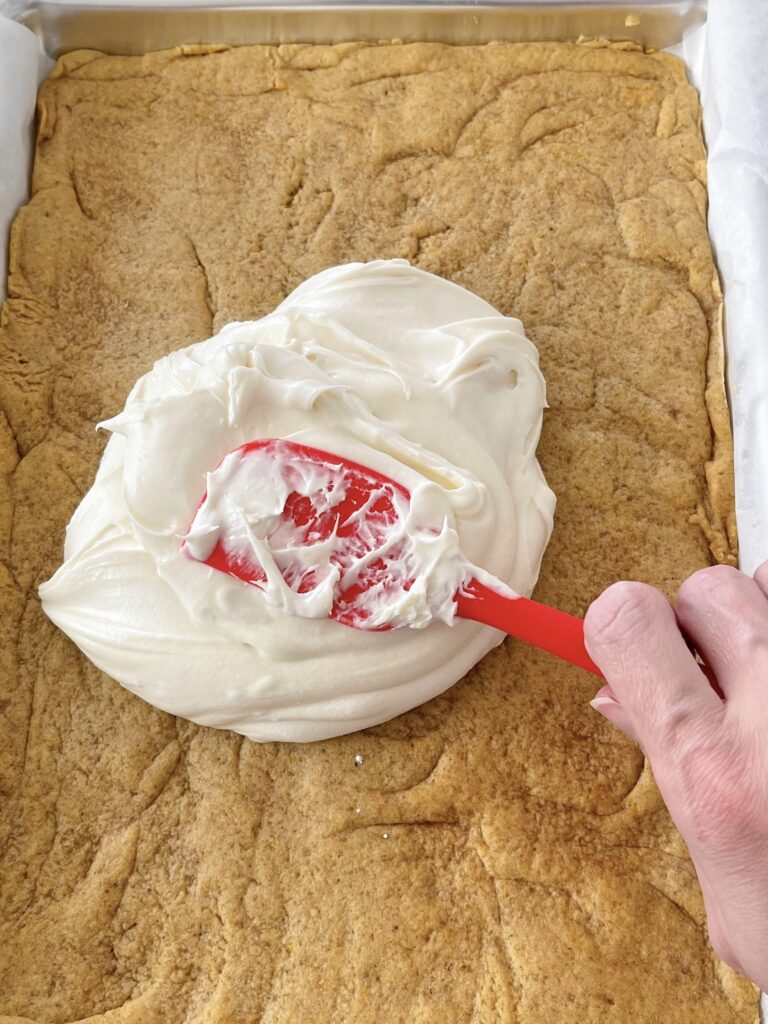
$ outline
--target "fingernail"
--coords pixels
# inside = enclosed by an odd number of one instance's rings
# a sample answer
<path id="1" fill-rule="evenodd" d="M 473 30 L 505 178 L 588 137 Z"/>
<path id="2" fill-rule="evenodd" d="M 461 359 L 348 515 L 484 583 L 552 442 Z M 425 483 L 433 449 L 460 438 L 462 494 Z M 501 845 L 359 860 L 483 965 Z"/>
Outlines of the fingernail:
<path id="1" fill-rule="evenodd" d="M 615 707 L 619 706 L 618 702 L 610 697 L 603 695 L 598 695 L 589 702 L 592 707 L 599 712 L 603 708 L 610 706 Z"/>

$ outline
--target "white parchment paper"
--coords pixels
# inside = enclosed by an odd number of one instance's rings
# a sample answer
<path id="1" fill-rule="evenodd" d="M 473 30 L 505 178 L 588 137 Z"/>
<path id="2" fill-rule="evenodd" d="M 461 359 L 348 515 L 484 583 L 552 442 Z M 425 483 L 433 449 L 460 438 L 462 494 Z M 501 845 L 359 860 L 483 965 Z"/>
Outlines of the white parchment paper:
<path id="1" fill-rule="evenodd" d="M 693 82 L 701 91 L 709 159 L 710 229 L 725 290 L 728 381 L 735 439 L 737 510 L 742 569 L 751 572 L 768 556 L 768 0 L 709 0 L 708 22 L 675 48 L 687 60 Z M 34 34 L 0 14 L 0 300 L 5 296 L 8 230 L 16 210 L 28 195 L 33 118 L 38 79 L 48 69 Z M 768 1021 L 768 999 L 762 998 L 763 1019 Z"/>
<path id="2" fill-rule="evenodd" d="M 735 437 L 737 511 L 742 568 L 751 572 L 768 557 L 768 0 L 710 0 L 701 82 L 705 132 L 709 149 L 710 229 L 725 287 L 726 331 L 729 385 Z"/>

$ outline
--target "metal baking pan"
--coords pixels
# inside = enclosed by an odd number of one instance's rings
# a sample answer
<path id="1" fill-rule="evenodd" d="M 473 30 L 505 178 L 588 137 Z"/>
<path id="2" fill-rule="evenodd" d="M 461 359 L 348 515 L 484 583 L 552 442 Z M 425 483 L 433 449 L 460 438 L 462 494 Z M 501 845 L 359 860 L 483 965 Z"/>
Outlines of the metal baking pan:
<path id="1" fill-rule="evenodd" d="M 647 48 L 667 48 L 680 43 L 684 34 L 706 21 L 706 0 L 645 0 L 639 3 L 570 0 L 533 3 L 520 0 L 484 0 L 483 4 L 421 0 L 415 3 L 381 2 L 334 3 L 317 0 L 313 3 L 277 2 L 216 5 L 211 3 L 141 5 L 137 3 L 87 4 L 53 0 L 11 0 L 4 12 L 35 31 L 47 56 L 54 58 L 74 49 L 89 48 L 123 54 L 136 54 L 177 45 L 198 43 L 225 44 L 316 42 L 332 43 L 347 40 L 424 40 L 466 44 L 492 41 L 573 40 L 583 36 L 635 41 Z"/>

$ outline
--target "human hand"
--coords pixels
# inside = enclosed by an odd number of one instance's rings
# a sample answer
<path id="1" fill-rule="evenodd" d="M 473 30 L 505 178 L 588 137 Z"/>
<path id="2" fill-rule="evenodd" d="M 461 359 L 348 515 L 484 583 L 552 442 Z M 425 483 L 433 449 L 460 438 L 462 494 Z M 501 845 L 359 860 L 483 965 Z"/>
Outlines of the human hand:
<path id="1" fill-rule="evenodd" d="M 585 639 L 590 654 L 610 684 L 599 691 L 592 707 L 640 744 L 651 764 L 659 790 L 692 856 L 705 901 L 710 937 L 717 955 L 768 991 L 768 561 L 751 578 L 728 566 L 715 566 L 695 573 L 680 587 L 674 608 L 660 591 L 644 584 L 623 582 L 611 586 L 591 605 L 585 620 Z M 696 646 L 723 696 L 722 700 L 688 648 L 681 630 Z"/>

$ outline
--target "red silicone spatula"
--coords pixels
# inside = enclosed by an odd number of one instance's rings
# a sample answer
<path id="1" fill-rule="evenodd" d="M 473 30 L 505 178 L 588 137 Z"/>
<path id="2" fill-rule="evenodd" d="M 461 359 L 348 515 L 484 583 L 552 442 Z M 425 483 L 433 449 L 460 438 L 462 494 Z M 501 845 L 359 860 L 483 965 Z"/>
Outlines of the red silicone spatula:
<path id="1" fill-rule="evenodd" d="M 276 473 L 290 474 L 290 481 L 318 479 L 313 470 L 332 470 L 335 481 L 344 485 L 333 489 L 339 498 L 330 502 L 324 497 L 322 509 L 315 506 L 310 495 L 292 489 L 271 535 L 289 528 L 293 544 L 315 544 L 327 540 L 334 532 L 342 543 L 336 545 L 338 553 L 330 557 L 342 568 L 352 558 L 364 558 L 367 553 L 387 546 L 383 543 L 402 514 L 403 503 L 410 500 L 409 492 L 395 481 L 367 468 L 324 451 L 282 439 L 258 439 L 236 450 L 243 459 L 258 452 L 262 465 L 265 456 Z M 523 597 L 506 596 L 500 583 L 500 592 L 474 578 L 456 594 L 458 616 L 487 624 L 602 677 L 601 672 L 586 652 L 582 619 Z M 409 580 L 392 585 L 394 564 L 403 551 L 395 547 L 367 564 L 350 587 L 337 589 L 331 616 L 335 621 L 360 629 L 371 629 L 360 598 L 371 588 L 394 585 L 409 589 Z M 204 563 L 258 587 L 267 579 L 259 564 L 229 550 L 221 539 Z M 306 593 L 318 584 L 312 571 L 298 564 L 281 569 L 285 582 L 299 593 Z"/>

